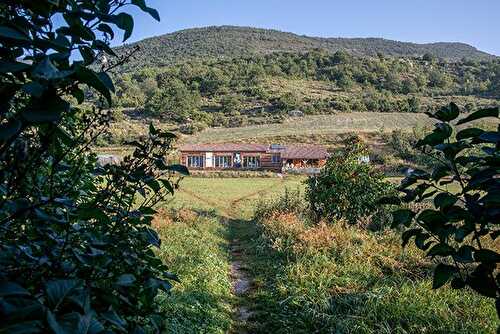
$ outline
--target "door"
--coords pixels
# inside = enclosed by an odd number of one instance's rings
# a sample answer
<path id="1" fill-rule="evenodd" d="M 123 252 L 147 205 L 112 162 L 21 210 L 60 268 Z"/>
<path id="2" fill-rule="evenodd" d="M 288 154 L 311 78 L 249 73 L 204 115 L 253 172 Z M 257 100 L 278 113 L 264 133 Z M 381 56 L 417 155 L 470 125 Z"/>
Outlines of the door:
<path id="1" fill-rule="evenodd" d="M 212 168 L 213 166 L 213 153 L 211 152 L 206 152 L 206 161 L 205 166 L 208 168 Z"/>

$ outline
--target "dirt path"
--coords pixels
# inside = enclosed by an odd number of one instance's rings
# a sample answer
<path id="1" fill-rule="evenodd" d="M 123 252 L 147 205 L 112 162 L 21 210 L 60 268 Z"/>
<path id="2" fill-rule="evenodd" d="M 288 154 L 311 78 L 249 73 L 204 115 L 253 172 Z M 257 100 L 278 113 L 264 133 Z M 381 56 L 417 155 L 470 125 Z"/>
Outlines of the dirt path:
<path id="1" fill-rule="evenodd" d="M 246 333 L 247 322 L 253 313 L 245 302 L 245 299 L 252 290 L 253 281 L 248 273 L 248 269 L 245 265 L 244 259 L 241 252 L 241 245 L 238 238 L 233 239 L 230 247 L 231 257 L 230 276 L 233 283 L 232 286 L 233 293 L 236 297 L 236 303 L 234 313 L 234 319 L 235 323 L 233 327 L 232 333 Z"/>
<path id="2" fill-rule="evenodd" d="M 249 333 L 248 329 L 252 327 L 251 320 L 252 315 L 254 314 L 249 298 L 253 291 L 254 287 L 254 282 L 249 272 L 245 255 L 245 243 L 239 238 L 244 236 L 240 235 L 241 228 L 241 224 L 250 224 L 252 223 L 240 220 L 228 220 L 227 222 L 231 237 L 230 249 L 230 277 L 232 281 L 232 292 L 235 296 L 234 311 L 234 322 L 230 334 L 244 334 Z"/>
<path id="3" fill-rule="evenodd" d="M 281 180 L 259 190 L 233 200 L 225 204 L 206 198 L 186 189 L 180 190 L 188 195 L 201 202 L 218 209 L 221 215 L 221 223 L 225 225 L 228 230 L 230 269 L 228 273 L 232 283 L 232 293 L 234 296 L 233 309 L 234 319 L 229 334 L 245 334 L 252 333 L 252 328 L 256 328 L 251 317 L 255 314 L 251 299 L 254 289 L 254 282 L 252 277 L 249 272 L 248 261 L 245 254 L 245 247 L 249 247 L 248 242 L 248 231 L 252 229 L 253 222 L 243 220 L 239 207 L 242 202 L 247 199 L 258 195 L 262 196 L 271 191 L 277 186 L 284 182 L 282 178 Z"/>

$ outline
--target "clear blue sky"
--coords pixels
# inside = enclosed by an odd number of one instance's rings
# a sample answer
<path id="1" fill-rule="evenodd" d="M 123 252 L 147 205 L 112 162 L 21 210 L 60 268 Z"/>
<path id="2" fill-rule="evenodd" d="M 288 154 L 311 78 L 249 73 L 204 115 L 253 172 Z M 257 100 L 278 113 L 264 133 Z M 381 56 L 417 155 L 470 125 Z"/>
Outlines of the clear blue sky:
<path id="1" fill-rule="evenodd" d="M 148 0 L 148 5 L 158 10 L 162 20 L 158 23 L 145 14 L 137 14 L 135 30 L 129 42 L 186 28 L 214 25 L 234 25 L 270 28 L 312 36 L 333 37 L 376 37 L 421 43 L 441 41 L 468 43 L 482 50 L 500 56 L 500 0 L 316 0 Z"/>

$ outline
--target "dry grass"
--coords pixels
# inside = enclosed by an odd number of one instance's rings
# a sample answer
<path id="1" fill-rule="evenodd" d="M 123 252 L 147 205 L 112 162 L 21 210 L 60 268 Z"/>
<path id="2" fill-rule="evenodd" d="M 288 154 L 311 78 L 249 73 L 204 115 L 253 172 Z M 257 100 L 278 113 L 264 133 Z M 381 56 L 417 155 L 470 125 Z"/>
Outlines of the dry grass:
<path id="1" fill-rule="evenodd" d="M 210 128 L 188 138 L 186 142 L 195 143 L 220 142 L 230 142 L 236 140 L 245 140 L 249 142 L 259 141 L 259 139 L 280 136 L 291 136 L 332 135 L 350 132 L 355 132 L 370 133 L 380 131 L 391 131 L 397 129 L 406 129 L 410 130 L 416 126 L 424 126 L 432 123 L 426 115 L 422 114 L 396 113 L 358 112 L 351 113 L 340 113 L 332 115 L 322 115 L 308 116 L 300 118 L 289 119 L 282 123 L 278 124 L 270 124 L 249 126 L 238 128 Z"/>
<path id="2" fill-rule="evenodd" d="M 278 333 L 296 332 L 301 333 L 320 332 L 367 333 L 493 333 L 498 325 L 493 303 L 488 299 L 466 290 L 457 291 L 447 287 L 436 290 L 431 289 L 433 263 L 412 245 L 402 250 L 400 235 L 392 231 L 374 233 L 357 227 L 346 225 L 340 222 L 311 225 L 293 214 L 282 214 L 274 212 L 259 220 L 259 237 L 253 237 L 253 246 L 248 247 L 256 269 L 252 271 L 259 283 L 254 298 L 256 313 L 254 321 L 258 324 L 252 332 L 257 333 L 273 332 Z"/>

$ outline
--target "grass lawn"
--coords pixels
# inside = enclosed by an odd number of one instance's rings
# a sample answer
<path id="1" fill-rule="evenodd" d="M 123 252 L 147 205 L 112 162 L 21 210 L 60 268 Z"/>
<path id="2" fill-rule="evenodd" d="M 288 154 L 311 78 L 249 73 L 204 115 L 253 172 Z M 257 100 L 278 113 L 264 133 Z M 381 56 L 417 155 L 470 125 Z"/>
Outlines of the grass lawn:
<path id="1" fill-rule="evenodd" d="M 175 283 L 170 294 L 161 296 L 159 302 L 164 315 L 168 333 L 226 333 L 232 325 L 232 305 L 231 283 L 227 273 L 229 268 L 227 232 L 227 228 L 214 216 L 186 216 L 182 221 L 178 220 L 174 222 L 168 217 L 159 215 L 155 222 L 157 229 L 162 240 L 162 246 L 158 253 L 160 257 L 180 278 L 181 283 Z"/>
<path id="2" fill-rule="evenodd" d="M 279 195 L 284 192 L 287 187 L 292 190 L 303 189 L 305 177 L 301 176 L 290 176 L 283 178 L 211 178 L 187 177 L 181 181 L 180 188 L 170 206 L 177 208 L 183 207 L 206 210 L 214 209 L 221 215 L 236 218 L 250 218 L 256 205 L 259 200 L 265 200 Z"/>

